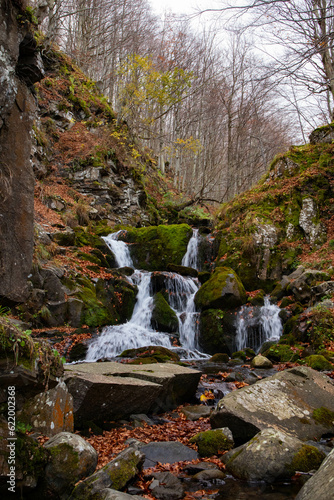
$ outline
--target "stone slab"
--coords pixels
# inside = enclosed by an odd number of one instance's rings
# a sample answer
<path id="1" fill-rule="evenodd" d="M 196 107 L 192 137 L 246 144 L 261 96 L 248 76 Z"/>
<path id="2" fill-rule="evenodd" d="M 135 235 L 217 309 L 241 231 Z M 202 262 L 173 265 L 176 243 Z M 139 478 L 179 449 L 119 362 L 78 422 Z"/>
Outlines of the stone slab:
<path id="1" fill-rule="evenodd" d="M 308 367 L 296 367 L 276 374 L 252 385 L 233 392 L 224 397 L 218 404 L 210 419 L 213 428 L 226 426 L 230 428 L 237 444 L 242 444 L 249 440 L 258 432 L 268 427 L 284 431 L 304 441 L 320 438 L 324 433 L 334 433 L 334 421 L 314 417 L 314 411 L 324 407 L 334 413 L 334 381 L 328 377 Z"/>
<path id="2" fill-rule="evenodd" d="M 159 363 L 140 365 L 125 364 L 114 362 L 104 362 L 102 363 L 84 363 L 66 366 L 66 371 L 79 375 L 84 378 L 90 375 L 104 377 L 108 380 L 108 384 L 115 382 L 117 378 L 120 378 L 123 384 L 128 383 L 130 379 L 158 385 L 161 389 L 160 393 L 155 395 L 155 399 L 148 411 L 146 407 L 139 410 L 131 409 L 127 414 L 166 411 L 182 403 L 191 399 L 195 394 L 201 374 L 201 372 L 175 364 L 169 363 Z M 75 395 L 70 391 L 75 399 Z"/>

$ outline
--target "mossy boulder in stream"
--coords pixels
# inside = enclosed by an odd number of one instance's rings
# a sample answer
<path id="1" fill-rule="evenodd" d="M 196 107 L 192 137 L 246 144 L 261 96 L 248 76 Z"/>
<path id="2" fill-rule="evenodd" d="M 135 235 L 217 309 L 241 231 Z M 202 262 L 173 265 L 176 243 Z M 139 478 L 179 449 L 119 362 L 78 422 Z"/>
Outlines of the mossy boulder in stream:
<path id="1" fill-rule="evenodd" d="M 153 307 L 151 323 L 153 328 L 159 331 L 172 333 L 178 331 L 178 320 L 175 312 L 171 308 L 161 292 L 159 292 L 154 296 L 153 303 Z"/>
<path id="2" fill-rule="evenodd" d="M 199 344 L 203 351 L 209 354 L 222 353 L 230 354 L 231 349 L 230 348 L 233 344 L 233 340 L 229 334 L 225 332 L 223 322 L 225 312 L 217 309 L 209 309 L 202 312 L 200 319 L 200 325 Z"/>
<path id="3" fill-rule="evenodd" d="M 240 306 L 247 301 L 245 290 L 240 280 L 235 272 L 231 268 L 221 267 L 216 270 L 208 281 L 202 285 L 202 286 L 196 294 L 195 299 L 196 307 L 201 310 L 212 309 L 217 309 L 226 310 Z"/>
<path id="4" fill-rule="evenodd" d="M 182 259 L 187 249 L 187 245 L 192 233 L 191 227 L 186 224 L 181 224 L 177 225 L 164 225 L 129 229 L 122 234 L 119 238 L 131 244 L 130 249 L 131 256 L 136 267 L 140 269 L 151 270 L 167 270 L 169 264 L 181 265 Z"/>
<path id="5" fill-rule="evenodd" d="M 209 457 L 215 455 L 222 455 L 225 451 L 233 449 L 234 444 L 233 437 L 231 431 L 227 428 L 219 428 L 221 429 L 216 429 L 204 431 L 197 434 L 188 441 L 197 445 L 199 455 L 202 457 Z"/>

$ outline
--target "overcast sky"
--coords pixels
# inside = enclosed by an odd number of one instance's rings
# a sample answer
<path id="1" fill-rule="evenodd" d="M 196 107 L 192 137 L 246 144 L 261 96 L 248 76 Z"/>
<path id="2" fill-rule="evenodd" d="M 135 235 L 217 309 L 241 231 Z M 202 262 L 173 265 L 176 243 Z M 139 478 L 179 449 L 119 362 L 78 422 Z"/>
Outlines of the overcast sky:
<path id="1" fill-rule="evenodd" d="M 175 13 L 179 14 L 183 13 L 190 14 L 200 7 L 202 9 L 211 7 L 215 8 L 219 4 L 219 0 L 149 0 L 152 6 L 156 13 L 161 14 L 169 10 Z"/>

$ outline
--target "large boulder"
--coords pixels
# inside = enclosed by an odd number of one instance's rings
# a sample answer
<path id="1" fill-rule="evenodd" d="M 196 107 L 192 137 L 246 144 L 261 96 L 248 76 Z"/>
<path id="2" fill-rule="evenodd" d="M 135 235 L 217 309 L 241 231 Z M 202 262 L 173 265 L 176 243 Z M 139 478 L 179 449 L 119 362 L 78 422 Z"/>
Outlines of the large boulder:
<path id="1" fill-rule="evenodd" d="M 121 234 L 119 238 L 131 244 L 130 249 L 132 259 L 137 268 L 149 270 L 167 270 L 169 264 L 181 265 L 182 259 L 187 249 L 187 245 L 192 233 L 191 227 L 186 224 L 179 224 L 177 225 L 164 225 L 145 227 L 136 229 L 132 228 Z"/>
<path id="2" fill-rule="evenodd" d="M 95 499 L 98 492 L 106 488 L 111 488 L 115 490 L 120 490 L 124 488 L 129 481 L 135 477 L 141 468 L 144 460 L 144 454 L 139 450 L 133 447 L 129 447 L 119 454 L 116 458 L 92 475 L 88 477 L 77 485 L 74 489 L 70 497 L 70 500 L 91 500 Z"/>
<path id="3" fill-rule="evenodd" d="M 306 483 L 300 491 L 295 500 L 332 500 L 333 498 L 334 467 L 334 451 L 333 449 L 324 461 L 319 469 Z"/>
<path id="4" fill-rule="evenodd" d="M 76 483 L 90 475 L 95 471 L 98 459 L 98 455 L 95 449 L 86 441 L 78 435 L 65 432 L 61 432 L 50 439 L 43 447 L 50 452 L 50 460 L 45 470 L 43 489 L 45 497 L 59 499 L 67 499 L 69 495 L 69 491 L 73 489 Z"/>
<path id="5" fill-rule="evenodd" d="M 73 399 L 64 382 L 60 381 L 56 387 L 37 395 L 33 399 L 29 399 L 20 413 L 19 412 L 18 418 L 21 422 L 32 427 L 36 432 L 40 432 L 48 436 L 53 436 L 63 431 L 73 432 L 74 428 L 73 411 Z"/>
<path id="6" fill-rule="evenodd" d="M 277 429 L 268 428 L 263 430 L 247 443 L 227 453 L 223 458 L 226 465 L 226 470 L 234 476 L 245 481 L 263 481 L 271 483 L 277 480 L 282 480 L 290 478 L 294 475 L 296 471 L 305 472 L 318 468 L 325 457 L 324 453 L 320 451 L 315 447 L 304 443 L 300 440 Z"/>
<path id="7" fill-rule="evenodd" d="M 74 400 L 74 409 L 75 425 L 81 426 L 86 422 L 92 420 L 96 422 L 106 418 L 113 419 L 120 419 L 136 413 L 148 413 L 154 411 L 166 411 L 192 398 L 195 394 L 201 373 L 195 370 L 170 363 L 161 363 L 138 365 L 132 365 L 113 362 L 103 363 L 85 363 L 66 366 L 67 372 L 65 381 Z"/>
<path id="8" fill-rule="evenodd" d="M 236 274 L 231 268 L 219 267 L 213 274 L 209 280 L 203 284 L 196 294 L 195 299 L 196 307 L 201 310 L 212 309 L 218 309 L 225 310 L 240 306 L 241 305 L 246 302 L 246 295 L 245 290 L 240 280 Z"/>
<path id="9" fill-rule="evenodd" d="M 175 313 L 166 300 L 161 292 L 154 295 L 153 302 L 153 308 L 151 322 L 153 328 L 159 331 L 172 333 L 178 331 L 178 319 Z"/>
<path id="10" fill-rule="evenodd" d="M 253 437 L 261 430 L 270 427 L 286 432 L 302 440 L 315 439 L 319 438 L 324 434 L 334 432 L 334 381 L 328 377 L 308 367 L 296 367 L 276 374 L 258 382 L 254 385 L 242 388 L 225 396 L 218 404 L 210 419 L 213 428 L 226 427 L 231 428 L 236 444 L 243 444 Z"/>

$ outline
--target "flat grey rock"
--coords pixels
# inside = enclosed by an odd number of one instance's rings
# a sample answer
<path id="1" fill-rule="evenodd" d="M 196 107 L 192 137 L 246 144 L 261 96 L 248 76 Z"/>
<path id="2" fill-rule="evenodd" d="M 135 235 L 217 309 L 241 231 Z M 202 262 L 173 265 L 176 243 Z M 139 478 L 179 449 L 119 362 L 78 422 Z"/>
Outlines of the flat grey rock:
<path id="1" fill-rule="evenodd" d="M 199 458 L 198 453 L 194 450 L 186 446 L 179 442 L 152 442 L 141 447 L 140 450 L 145 455 L 144 468 L 154 467 L 158 462 L 163 463 L 169 463 L 171 464 L 176 462 L 189 460 L 190 461 Z"/>
<path id="2" fill-rule="evenodd" d="M 245 443 L 261 430 L 269 427 L 286 432 L 304 441 L 320 437 L 326 433 L 334 433 L 334 422 L 329 419 L 319 419 L 316 415 L 322 407 L 334 412 L 334 381 L 328 377 L 308 367 L 302 366 L 283 371 L 256 383 L 233 392 L 224 397 L 218 404 L 216 409 L 209 418 L 213 428 L 226 427 L 230 428 L 237 444 Z"/>
<path id="3" fill-rule="evenodd" d="M 132 414 L 144 414 L 161 411 L 166 411 L 188 400 L 195 394 L 201 374 L 200 372 L 189 368 L 170 363 L 139 365 L 133 365 L 114 362 L 104 362 L 100 363 L 82 363 L 74 365 L 66 365 L 65 381 L 74 401 L 74 408 L 75 424 L 80 426 L 86 421 L 91 420 L 97 422 L 106 419 L 115 420 L 129 417 Z"/>

